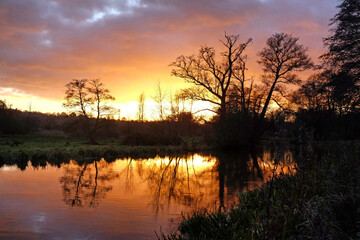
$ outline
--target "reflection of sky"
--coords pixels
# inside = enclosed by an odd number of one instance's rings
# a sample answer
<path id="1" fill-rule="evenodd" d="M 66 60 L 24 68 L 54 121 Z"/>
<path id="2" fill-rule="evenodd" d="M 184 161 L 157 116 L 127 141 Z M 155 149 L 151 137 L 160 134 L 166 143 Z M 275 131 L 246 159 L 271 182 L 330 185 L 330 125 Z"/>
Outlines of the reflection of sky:
<path id="1" fill-rule="evenodd" d="M 72 179 L 79 179 L 76 170 L 80 171 L 83 167 L 72 161 L 68 164 L 63 164 L 60 169 L 48 165 L 44 168 L 35 169 L 29 165 L 25 171 L 14 170 L 14 167 L 6 166 L 0 169 L 0 239 L 6 239 L 10 236 L 19 239 L 111 239 L 115 238 L 128 239 L 145 239 L 154 237 L 154 231 L 159 231 L 160 227 L 164 230 L 173 229 L 175 225 L 170 225 L 169 220 L 174 219 L 177 223 L 181 218 L 180 213 L 190 212 L 194 209 L 207 207 L 215 210 L 215 203 L 219 201 L 219 177 L 217 169 L 217 159 L 211 156 L 191 155 L 184 158 L 160 158 L 141 160 L 118 160 L 109 164 L 102 160 L 97 163 L 99 178 L 116 172 L 116 177 L 109 180 L 98 180 L 96 189 L 100 189 L 104 185 L 111 185 L 112 189 L 99 198 L 99 204 L 94 207 L 85 206 L 81 207 L 72 207 L 64 203 L 63 186 L 60 179 L 70 173 L 75 174 Z M 225 202 L 230 203 L 236 201 L 236 194 L 230 194 L 225 185 Z M 266 170 L 270 165 L 268 157 L 265 153 L 259 163 L 260 167 Z M 87 169 L 91 173 L 83 176 L 95 176 L 95 164 L 87 164 Z M 93 190 L 94 184 L 87 186 Z M 75 171 L 67 172 L 67 168 Z M 254 182 L 259 183 L 254 177 Z M 76 181 L 72 184 L 76 187 Z M 83 200 L 87 197 L 81 196 Z"/>

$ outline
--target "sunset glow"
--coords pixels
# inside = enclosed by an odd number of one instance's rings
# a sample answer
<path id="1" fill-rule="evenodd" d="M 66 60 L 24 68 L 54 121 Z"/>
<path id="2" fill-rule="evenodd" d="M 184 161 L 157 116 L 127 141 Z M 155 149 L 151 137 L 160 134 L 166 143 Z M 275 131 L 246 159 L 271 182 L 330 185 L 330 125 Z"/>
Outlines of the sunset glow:
<path id="1" fill-rule="evenodd" d="M 139 0 L 117 1 L 44 1 L 40 0 L 20 1 L 5 0 L 0 2 L 0 28 L 2 33 L 0 39 L 0 98 L 5 100 L 15 108 L 26 110 L 36 111 L 45 112 L 65 112 L 62 106 L 66 84 L 73 79 L 89 78 L 88 79 L 100 78 L 116 99 L 114 103 L 120 110 L 120 116 L 132 119 L 136 118 L 136 103 L 140 94 L 144 91 L 147 102 L 147 119 L 153 119 L 151 98 L 155 93 L 155 85 L 159 80 L 169 94 L 190 86 L 182 80 L 172 76 L 169 64 L 182 54 L 187 55 L 196 54 L 201 45 L 218 47 L 225 32 L 232 34 L 240 34 L 240 40 L 244 41 L 250 37 L 254 40 L 245 51 L 248 56 L 248 77 L 254 76 L 258 81 L 261 70 L 257 63 L 257 52 L 264 47 L 266 39 L 275 32 L 285 32 L 300 36 L 300 42 L 309 48 L 311 57 L 316 60 L 323 51 L 322 38 L 328 35 L 328 21 L 335 14 L 337 0 L 303 1 L 271 0 L 241 1 L 155 1 Z"/>
<path id="2" fill-rule="evenodd" d="M 0 0 L 0 239 L 121 239 L 125 240 L 166 239 L 354 239 L 359 236 L 358 225 L 360 166 L 357 161 L 360 157 L 360 0 L 68 0 Z"/>

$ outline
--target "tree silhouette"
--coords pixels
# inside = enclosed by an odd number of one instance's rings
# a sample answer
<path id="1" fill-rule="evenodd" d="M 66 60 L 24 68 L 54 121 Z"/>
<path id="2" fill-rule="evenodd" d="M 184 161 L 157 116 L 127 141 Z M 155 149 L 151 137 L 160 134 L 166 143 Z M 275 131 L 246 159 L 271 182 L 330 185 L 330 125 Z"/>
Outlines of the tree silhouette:
<path id="1" fill-rule="evenodd" d="M 359 107 L 360 101 L 360 35 L 360 2 L 357 0 L 345 0 L 337 7 L 341 9 L 331 20 L 330 25 L 335 26 L 332 30 L 332 35 L 324 39 L 324 43 L 328 50 L 321 58 L 324 62 L 325 71 L 324 73 L 329 80 L 329 86 L 331 86 L 333 98 L 336 101 L 339 113 L 346 112 L 350 110 L 353 111 Z"/>
<path id="2" fill-rule="evenodd" d="M 314 111 L 333 110 L 333 103 L 327 83 L 327 79 L 325 78 L 323 74 L 312 74 L 307 80 L 307 81 L 302 84 L 298 90 L 293 93 L 291 97 L 291 101 L 296 104 L 302 109 Z"/>
<path id="3" fill-rule="evenodd" d="M 307 49 L 303 47 L 303 45 L 297 43 L 298 38 L 288 34 L 282 33 L 276 33 L 267 40 L 266 45 L 259 53 L 260 59 L 258 62 L 262 67 L 265 74 L 263 76 L 263 80 L 266 85 L 270 87 L 268 94 L 260 115 L 260 120 L 263 120 L 268 109 L 269 104 L 272 99 L 274 91 L 279 90 L 279 87 L 283 84 L 299 84 L 300 82 L 299 77 L 293 72 L 309 69 L 313 67 L 313 63 L 306 53 Z"/>
<path id="4" fill-rule="evenodd" d="M 138 121 L 144 121 L 144 111 L 145 99 L 145 95 L 143 91 L 139 96 L 138 109 L 138 114 L 137 112 L 138 117 Z"/>
<path id="5" fill-rule="evenodd" d="M 154 96 L 153 97 L 154 102 L 155 100 L 156 105 L 156 109 L 155 109 L 158 114 L 160 120 L 164 120 L 165 118 L 165 104 L 166 94 L 160 83 L 160 81 L 158 81 L 156 87 L 156 92 Z"/>
<path id="6" fill-rule="evenodd" d="M 187 90 L 188 94 L 191 99 L 209 102 L 219 107 L 220 119 L 224 119 L 226 114 L 226 109 L 229 103 L 229 90 L 232 84 L 235 84 L 235 75 L 238 70 L 244 68 L 243 52 L 247 46 L 252 41 L 250 39 L 244 43 L 238 43 L 239 35 L 229 35 L 225 34 L 225 41 L 221 41 L 225 49 L 220 55 L 221 57 L 217 58 L 215 48 L 204 46 L 200 48 L 198 56 L 193 55 L 189 56 L 179 56 L 175 61 L 169 65 L 175 68 L 172 71 L 172 75 L 182 78 L 186 81 L 195 85 L 195 87 Z"/>
<path id="7" fill-rule="evenodd" d="M 116 100 L 113 96 L 109 94 L 109 90 L 105 88 L 103 83 L 101 83 L 99 79 L 94 79 L 90 80 L 86 79 L 74 79 L 69 83 L 65 85 L 66 87 L 65 98 L 66 102 L 62 105 L 73 113 L 80 115 L 85 119 L 85 123 L 89 139 L 92 144 L 96 144 L 95 135 L 98 128 L 99 122 L 100 117 L 107 114 L 111 114 L 113 108 L 105 104 L 110 100 Z M 95 124 L 91 124 L 91 121 L 94 116 L 95 120 Z"/>

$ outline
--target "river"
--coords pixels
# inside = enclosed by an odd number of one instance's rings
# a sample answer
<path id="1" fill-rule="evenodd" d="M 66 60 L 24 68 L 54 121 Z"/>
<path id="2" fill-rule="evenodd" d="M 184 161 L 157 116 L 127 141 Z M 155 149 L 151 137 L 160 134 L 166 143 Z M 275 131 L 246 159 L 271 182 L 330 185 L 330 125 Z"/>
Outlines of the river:
<path id="1" fill-rule="evenodd" d="M 108 162 L 103 159 L 93 160 L 89 159 L 79 162 L 72 160 L 58 164 L 44 163 L 29 163 L 24 167 L 4 165 L 0 168 L 0 239 L 140 239 L 156 239 L 155 232 L 174 232 L 182 217 L 197 210 L 211 210 L 225 209 L 237 203 L 237 193 L 250 190 L 260 186 L 271 177 L 280 174 L 291 174 L 296 171 L 292 152 L 287 148 L 275 150 L 265 148 L 255 154 L 246 152 L 230 153 L 203 153 L 138 159 L 126 158 Z"/>

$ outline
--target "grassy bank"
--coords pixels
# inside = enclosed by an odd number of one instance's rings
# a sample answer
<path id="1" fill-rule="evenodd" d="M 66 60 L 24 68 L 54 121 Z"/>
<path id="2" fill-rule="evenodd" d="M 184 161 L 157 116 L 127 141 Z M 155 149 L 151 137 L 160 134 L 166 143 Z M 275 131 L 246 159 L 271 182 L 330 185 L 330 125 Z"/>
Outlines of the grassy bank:
<path id="1" fill-rule="evenodd" d="M 26 136 L 0 136 L 0 166 L 6 164 L 10 165 L 15 164 L 19 165 L 26 164 L 30 160 L 33 162 L 54 162 L 67 161 L 71 159 L 82 161 L 90 160 L 91 161 L 103 158 L 108 161 L 112 161 L 118 158 L 130 157 L 135 158 L 148 158 L 158 156 L 156 155 L 162 156 L 174 154 L 184 154 L 190 151 L 198 150 L 199 151 L 204 150 L 204 148 L 189 148 L 186 146 L 134 146 L 120 145 L 116 140 L 110 139 L 99 140 L 99 145 L 89 145 L 87 139 L 77 138 L 65 138 Z"/>
<path id="2" fill-rule="evenodd" d="M 284 176 L 273 179 L 262 187 L 258 189 L 240 194 L 238 204 L 235 208 L 220 212 L 198 212 L 185 218 L 179 226 L 179 233 L 168 235 L 163 234 L 158 238 L 167 239 L 356 239 L 360 237 L 360 190 L 359 186 L 360 176 L 360 142 L 343 142 L 317 143 L 298 150 L 299 168 L 294 176 Z"/>

